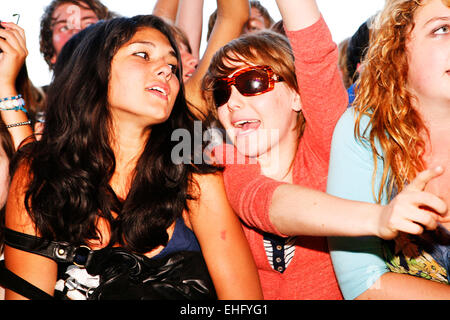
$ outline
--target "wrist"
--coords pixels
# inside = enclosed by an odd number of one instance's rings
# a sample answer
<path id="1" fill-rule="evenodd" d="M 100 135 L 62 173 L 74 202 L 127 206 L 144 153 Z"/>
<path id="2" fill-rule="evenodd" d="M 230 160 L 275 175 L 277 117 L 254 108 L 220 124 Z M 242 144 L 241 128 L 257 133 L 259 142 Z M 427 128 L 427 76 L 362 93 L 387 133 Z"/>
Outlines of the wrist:
<path id="1" fill-rule="evenodd" d="M 370 212 L 368 222 L 369 222 L 369 226 L 368 226 L 370 234 L 374 236 L 382 238 L 382 233 L 380 229 L 380 225 L 382 220 L 383 210 L 384 206 L 377 204 L 371 204 L 371 209 L 368 211 Z"/>
<path id="2" fill-rule="evenodd" d="M 15 85 L 10 83 L 1 83 L 0 81 L 0 99 L 3 98 L 16 96 L 17 94 L 17 92 L 15 88 Z"/>

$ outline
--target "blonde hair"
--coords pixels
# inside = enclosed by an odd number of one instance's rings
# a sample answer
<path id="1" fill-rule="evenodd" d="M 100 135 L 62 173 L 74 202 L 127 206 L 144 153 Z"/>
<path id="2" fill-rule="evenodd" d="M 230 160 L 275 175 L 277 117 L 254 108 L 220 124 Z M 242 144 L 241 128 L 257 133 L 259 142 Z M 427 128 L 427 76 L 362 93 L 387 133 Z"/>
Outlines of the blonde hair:
<path id="1" fill-rule="evenodd" d="M 357 91 L 354 105 L 357 106 L 357 117 L 355 131 L 355 135 L 360 141 L 369 140 L 373 155 L 373 159 L 375 166 L 372 182 L 374 196 L 379 203 L 385 186 L 387 193 L 387 199 L 391 197 L 394 189 L 399 192 L 415 177 L 418 172 L 424 169 L 423 157 L 426 145 L 425 139 L 428 135 L 428 131 L 418 112 L 413 107 L 413 101 L 414 97 L 407 87 L 408 79 L 408 60 L 406 50 L 406 44 L 414 25 L 414 15 L 418 8 L 424 5 L 425 0 L 386 0 L 386 4 L 383 10 L 376 18 L 372 27 L 369 50 L 363 62 L 360 76 L 356 83 Z M 378 157 L 382 159 L 384 167 L 380 186 L 376 195 L 375 188 L 375 180 Z M 367 116 L 371 119 L 367 128 L 360 128 L 360 121 L 363 116 Z M 364 134 L 370 125 L 371 129 L 369 137 Z M 449 0 L 441 0 L 445 4 L 450 7 Z M 381 148 L 381 155 L 377 147 L 376 140 Z"/>

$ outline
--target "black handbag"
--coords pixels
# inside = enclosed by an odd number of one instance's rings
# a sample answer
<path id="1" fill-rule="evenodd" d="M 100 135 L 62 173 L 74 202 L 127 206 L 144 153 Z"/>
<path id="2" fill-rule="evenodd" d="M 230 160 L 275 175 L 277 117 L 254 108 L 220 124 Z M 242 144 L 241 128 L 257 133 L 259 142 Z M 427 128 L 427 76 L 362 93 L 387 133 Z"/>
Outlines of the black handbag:
<path id="1" fill-rule="evenodd" d="M 217 299 L 212 281 L 201 253 L 197 251 L 185 251 L 175 252 L 159 259 L 150 259 L 145 256 L 133 254 L 119 247 L 101 249 L 95 253 L 87 270 L 90 274 L 100 275 L 100 285 L 89 295 L 88 300 L 114 300 L 119 299 L 142 300 L 194 300 Z"/>
<path id="2" fill-rule="evenodd" d="M 11 247 L 47 257 L 57 262 L 68 265 L 72 264 L 85 269 L 90 275 L 99 275 L 99 285 L 88 292 L 87 300 L 187 300 L 206 300 L 217 299 L 214 287 L 201 252 L 197 251 L 182 251 L 174 252 L 160 258 L 149 258 L 143 255 L 132 253 L 120 247 L 108 247 L 98 250 L 92 250 L 85 246 L 72 246 L 64 242 L 47 241 L 42 239 L 7 229 L 5 233 L 5 243 Z M 30 299 L 65 299 L 63 295 L 55 290 L 55 297 L 52 297 L 5 268 L 4 263 L 0 265 L 0 285 L 16 292 Z"/>

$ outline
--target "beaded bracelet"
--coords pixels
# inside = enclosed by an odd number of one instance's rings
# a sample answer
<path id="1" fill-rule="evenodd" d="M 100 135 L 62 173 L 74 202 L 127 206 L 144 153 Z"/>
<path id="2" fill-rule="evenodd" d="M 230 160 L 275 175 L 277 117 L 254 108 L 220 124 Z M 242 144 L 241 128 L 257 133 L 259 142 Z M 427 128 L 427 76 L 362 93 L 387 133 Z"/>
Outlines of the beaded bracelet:
<path id="1" fill-rule="evenodd" d="M 6 125 L 6 127 L 7 129 L 20 126 L 26 125 L 30 125 L 31 123 L 31 122 L 29 119 L 28 121 L 22 122 Z"/>
<path id="2" fill-rule="evenodd" d="M 28 111 L 24 108 L 25 104 L 25 100 L 23 99 L 21 94 L 12 97 L 0 98 L 0 110 L 3 111 L 9 111 L 13 110 L 16 111 L 20 110 L 26 113 Z"/>

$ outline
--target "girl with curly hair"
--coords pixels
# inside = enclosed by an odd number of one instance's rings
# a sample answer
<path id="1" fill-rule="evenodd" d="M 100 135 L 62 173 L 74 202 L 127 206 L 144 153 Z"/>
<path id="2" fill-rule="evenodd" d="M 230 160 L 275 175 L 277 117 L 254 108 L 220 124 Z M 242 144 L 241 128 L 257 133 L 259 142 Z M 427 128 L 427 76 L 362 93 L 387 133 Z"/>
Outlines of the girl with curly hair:
<path id="1" fill-rule="evenodd" d="M 362 66 L 354 108 L 347 110 L 336 126 L 332 145 L 327 192 L 337 196 L 355 200 L 385 204 L 396 195 L 410 187 L 414 178 L 424 169 L 438 167 L 438 176 L 422 186 L 425 191 L 432 193 L 443 202 L 440 206 L 447 215 L 450 202 L 450 32 L 450 0 L 389 0 L 375 22 L 368 52 Z M 427 231 L 421 236 L 407 236 L 401 233 L 394 241 L 384 242 L 375 238 L 330 238 L 330 244 L 334 267 L 344 296 L 348 299 L 389 299 L 422 299 L 431 298 L 444 299 L 450 297 L 449 223 L 441 223 L 435 232 Z M 434 215 L 435 211 L 427 206 L 421 206 L 422 211 Z M 425 228 L 419 224 L 410 226 L 418 231 Z"/>

